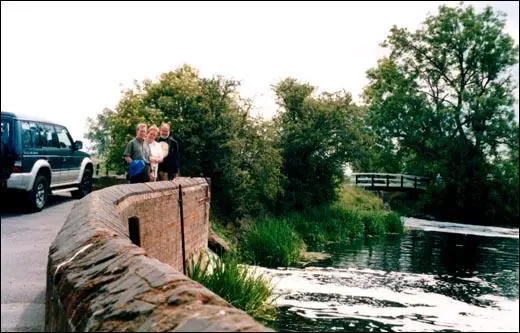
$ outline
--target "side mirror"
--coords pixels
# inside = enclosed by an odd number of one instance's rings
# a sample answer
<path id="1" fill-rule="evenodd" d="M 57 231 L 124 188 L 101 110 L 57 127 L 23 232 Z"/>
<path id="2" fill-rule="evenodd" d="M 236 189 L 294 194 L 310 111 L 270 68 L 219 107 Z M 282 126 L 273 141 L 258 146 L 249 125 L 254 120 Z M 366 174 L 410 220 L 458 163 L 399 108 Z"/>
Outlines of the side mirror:
<path id="1" fill-rule="evenodd" d="M 81 150 L 83 147 L 82 141 L 75 141 L 74 146 L 76 151 L 77 150 Z"/>

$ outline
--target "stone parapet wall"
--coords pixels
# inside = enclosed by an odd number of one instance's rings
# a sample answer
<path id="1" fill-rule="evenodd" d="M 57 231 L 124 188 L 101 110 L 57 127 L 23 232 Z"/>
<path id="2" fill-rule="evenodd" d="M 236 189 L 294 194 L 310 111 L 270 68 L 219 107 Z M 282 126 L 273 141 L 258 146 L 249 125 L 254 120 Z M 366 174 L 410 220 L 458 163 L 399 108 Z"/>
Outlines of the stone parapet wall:
<path id="1" fill-rule="evenodd" d="M 188 258 L 206 249 L 209 229 L 209 218 L 210 190 L 204 178 L 180 178 L 176 183 L 164 182 L 112 186 L 92 193 L 76 203 L 49 250 L 47 277 L 45 331 L 270 331 L 242 311 L 235 308 L 203 286 L 182 275 L 183 267 L 182 237 L 184 240 L 184 257 Z M 128 220 L 138 221 L 140 246 L 134 245 Z M 184 228 L 184 238 L 182 234 L 179 185 L 182 185 L 182 205 Z"/>

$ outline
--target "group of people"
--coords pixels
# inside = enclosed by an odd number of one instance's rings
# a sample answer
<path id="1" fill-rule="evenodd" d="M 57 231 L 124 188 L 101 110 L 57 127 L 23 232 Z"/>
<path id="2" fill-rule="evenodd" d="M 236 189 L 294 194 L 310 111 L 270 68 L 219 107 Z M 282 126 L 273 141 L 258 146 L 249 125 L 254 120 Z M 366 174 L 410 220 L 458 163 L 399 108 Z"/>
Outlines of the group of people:
<path id="1" fill-rule="evenodd" d="M 136 128 L 136 137 L 129 142 L 124 151 L 123 156 L 128 166 L 128 178 L 131 183 L 138 183 L 158 181 L 174 180 L 179 174 L 179 149 L 177 141 L 170 137 L 170 126 L 166 123 L 161 124 L 160 128 L 154 125 L 149 127 L 143 123 L 139 123 Z"/>

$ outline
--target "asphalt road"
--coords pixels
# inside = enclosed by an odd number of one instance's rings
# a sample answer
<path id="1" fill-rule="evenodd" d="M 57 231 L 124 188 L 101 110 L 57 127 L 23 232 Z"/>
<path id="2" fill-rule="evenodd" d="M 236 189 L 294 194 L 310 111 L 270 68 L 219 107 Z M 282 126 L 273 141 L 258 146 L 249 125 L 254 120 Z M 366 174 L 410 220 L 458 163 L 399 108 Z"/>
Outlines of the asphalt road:
<path id="1" fill-rule="evenodd" d="M 48 251 L 51 244 L 67 217 L 75 201 L 67 194 L 50 197 L 50 203 L 39 213 L 25 213 L 21 204 L 15 199 L 2 197 L 0 201 L 2 205 L 0 209 L 1 227 L 1 332 L 10 331 L 25 332 L 44 331 L 45 301 L 46 275 Z"/>

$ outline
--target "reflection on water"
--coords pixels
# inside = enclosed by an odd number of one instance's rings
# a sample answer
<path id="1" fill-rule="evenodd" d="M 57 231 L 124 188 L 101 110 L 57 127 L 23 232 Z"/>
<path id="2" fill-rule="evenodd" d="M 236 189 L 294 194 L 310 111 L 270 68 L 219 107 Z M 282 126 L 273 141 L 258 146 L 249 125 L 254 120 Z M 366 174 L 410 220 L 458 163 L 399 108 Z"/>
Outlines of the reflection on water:
<path id="1" fill-rule="evenodd" d="M 518 298 L 519 266 L 519 237 L 486 237 L 469 233 L 453 233 L 418 230 L 414 228 L 403 235 L 354 241 L 349 243 L 329 245 L 312 251 L 324 251 L 332 254 L 331 258 L 304 269 L 282 269 L 274 270 L 256 268 L 262 273 L 272 277 L 278 295 L 279 317 L 270 325 L 278 331 L 445 331 L 518 331 L 519 303 Z"/>

